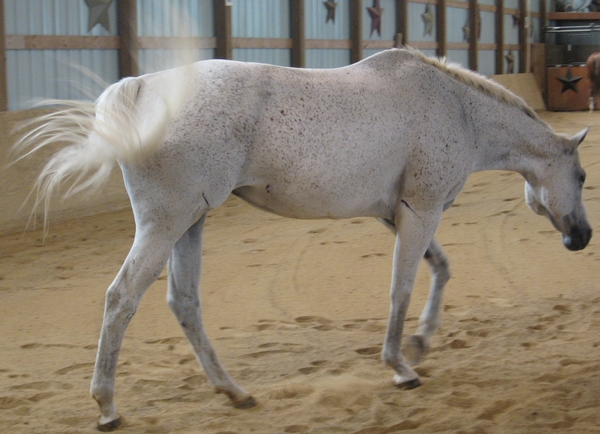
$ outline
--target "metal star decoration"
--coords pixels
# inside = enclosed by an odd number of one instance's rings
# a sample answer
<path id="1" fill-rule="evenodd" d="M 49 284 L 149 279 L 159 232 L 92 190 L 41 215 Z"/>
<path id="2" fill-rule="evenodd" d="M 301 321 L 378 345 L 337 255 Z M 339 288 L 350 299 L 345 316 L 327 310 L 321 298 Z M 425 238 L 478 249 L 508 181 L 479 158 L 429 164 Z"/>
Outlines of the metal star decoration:
<path id="1" fill-rule="evenodd" d="M 563 77 L 557 77 L 557 79 L 563 83 L 561 94 L 569 90 L 572 90 L 577 93 L 578 92 L 577 83 L 584 77 L 578 77 L 574 76 L 572 72 L 571 67 L 568 67 L 567 74 Z"/>
<path id="2" fill-rule="evenodd" d="M 433 26 L 435 19 L 435 15 L 431 7 L 431 4 L 428 3 L 426 6 L 425 12 L 421 15 L 425 25 L 424 34 L 425 35 L 432 35 L 433 31 Z"/>
<path id="3" fill-rule="evenodd" d="M 509 50 L 508 54 L 505 57 L 505 58 L 507 62 L 507 73 L 509 74 L 513 74 L 514 72 L 514 66 L 515 58 L 512 52 L 512 50 Z"/>
<path id="4" fill-rule="evenodd" d="M 520 15 L 519 13 L 516 13 L 512 14 L 513 23 L 513 27 L 518 27 L 520 23 Z"/>
<path id="5" fill-rule="evenodd" d="M 463 35 L 464 41 L 469 41 L 470 37 L 471 30 L 470 27 L 468 20 L 464 27 L 463 25 L 462 31 L 463 29 Z"/>
<path id="6" fill-rule="evenodd" d="M 331 19 L 335 24 L 335 14 L 336 8 L 338 5 L 338 3 L 333 1 L 326 1 L 322 3 L 326 6 L 327 11 L 327 15 L 326 22 L 327 24 Z"/>
<path id="7" fill-rule="evenodd" d="M 110 31 L 109 16 L 108 11 L 111 4 L 113 0 L 84 0 L 89 9 L 88 24 L 88 32 L 92 30 L 97 24 L 101 24 L 107 31 Z"/>
<path id="8" fill-rule="evenodd" d="M 470 21 L 471 20 L 467 19 L 467 22 L 463 28 L 462 27 L 463 32 L 463 36 L 465 41 L 469 41 L 470 39 L 471 34 Z M 481 15 L 479 10 L 477 10 L 477 17 L 476 19 L 477 27 L 476 29 L 477 39 L 481 39 Z"/>
<path id="9" fill-rule="evenodd" d="M 380 0 L 373 0 L 373 6 L 366 8 L 371 18 L 371 28 L 370 37 L 372 37 L 374 31 L 378 31 L 377 32 L 381 38 L 381 17 L 383 13 L 384 9 L 380 7 Z"/>

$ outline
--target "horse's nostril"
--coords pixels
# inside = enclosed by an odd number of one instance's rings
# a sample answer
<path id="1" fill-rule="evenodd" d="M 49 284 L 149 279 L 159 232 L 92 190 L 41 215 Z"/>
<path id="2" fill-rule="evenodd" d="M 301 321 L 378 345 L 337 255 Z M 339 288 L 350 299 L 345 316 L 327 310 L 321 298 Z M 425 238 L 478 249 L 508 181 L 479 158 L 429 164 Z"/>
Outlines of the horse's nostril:
<path id="1" fill-rule="evenodd" d="M 572 251 L 576 251 L 584 249 L 588 244 L 592 236 L 592 230 L 589 226 L 584 228 L 578 226 L 574 226 L 569 235 L 563 235 L 563 243 L 567 249 Z"/>

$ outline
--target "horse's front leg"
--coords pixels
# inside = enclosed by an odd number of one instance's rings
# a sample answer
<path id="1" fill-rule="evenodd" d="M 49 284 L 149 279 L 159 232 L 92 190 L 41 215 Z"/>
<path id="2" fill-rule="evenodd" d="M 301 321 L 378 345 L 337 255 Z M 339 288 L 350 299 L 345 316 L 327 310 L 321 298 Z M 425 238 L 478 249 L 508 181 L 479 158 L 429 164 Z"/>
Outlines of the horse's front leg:
<path id="1" fill-rule="evenodd" d="M 418 374 L 405 362 L 401 350 L 401 339 L 406 313 L 409 306 L 414 283 L 419 265 L 432 239 L 441 218 L 442 209 L 425 212 L 411 208 L 403 202 L 398 210 L 395 224 L 397 229 L 393 263 L 393 270 L 391 290 L 391 304 L 389 321 L 382 354 L 383 361 L 395 370 L 396 374 L 394 378 L 395 384 L 400 387 L 413 388 L 420 385 Z"/>
<path id="2" fill-rule="evenodd" d="M 411 364 L 418 364 L 429 349 L 432 335 L 438 328 L 440 324 L 440 307 L 444 288 L 450 277 L 449 265 L 448 260 L 442 249 L 436 240 L 433 238 L 425 254 L 425 258 L 430 268 L 432 276 L 430 291 L 426 304 L 420 317 L 418 329 L 416 334 L 409 337 L 405 349 L 406 354 Z"/>

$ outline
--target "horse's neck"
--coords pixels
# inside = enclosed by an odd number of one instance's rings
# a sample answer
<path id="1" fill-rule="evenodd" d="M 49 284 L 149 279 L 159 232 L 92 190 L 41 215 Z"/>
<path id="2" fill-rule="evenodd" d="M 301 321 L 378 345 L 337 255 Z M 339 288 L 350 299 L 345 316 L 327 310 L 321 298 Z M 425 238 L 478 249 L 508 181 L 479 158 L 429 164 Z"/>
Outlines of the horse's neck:
<path id="1" fill-rule="evenodd" d="M 490 109 L 474 109 L 472 115 L 473 131 L 476 150 L 473 171 L 494 170 L 506 170 L 519 172 L 524 175 L 533 170 L 534 163 L 546 154 L 550 155 L 550 150 L 546 147 L 553 142 L 554 133 L 543 123 L 530 117 L 518 108 L 508 107 L 498 101 L 498 107 Z"/>

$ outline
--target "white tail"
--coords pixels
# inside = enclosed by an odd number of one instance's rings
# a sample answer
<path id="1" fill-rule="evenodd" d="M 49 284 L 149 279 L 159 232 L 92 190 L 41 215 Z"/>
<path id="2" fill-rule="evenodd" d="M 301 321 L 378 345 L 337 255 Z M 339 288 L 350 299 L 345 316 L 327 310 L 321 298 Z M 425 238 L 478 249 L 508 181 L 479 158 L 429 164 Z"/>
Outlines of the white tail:
<path id="1" fill-rule="evenodd" d="M 66 183 L 70 183 L 63 196 L 69 196 L 84 190 L 97 190 L 105 184 L 116 162 L 134 164 L 153 154 L 164 139 L 169 121 L 180 110 L 188 88 L 182 84 L 189 80 L 189 66 L 166 71 L 166 80 L 161 86 L 151 86 L 145 77 L 124 79 L 108 87 L 95 102 L 60 100 L 45 101 L 43 105 L 57 105 L 60 109 L 25 123 L 19 129 L 27 131 L 13 147 L 13 153 L 18 155 L 17 162 L 47 145 L 61 144 L 66 146 L 52 156 L 39 175 L 33 190 L 36 196 L 34 210 L 43 204 L 45 218 L 48 214 L 50 198 Z M 140 100 L 143 100 L 143 113 L 140 112 Z"/>

